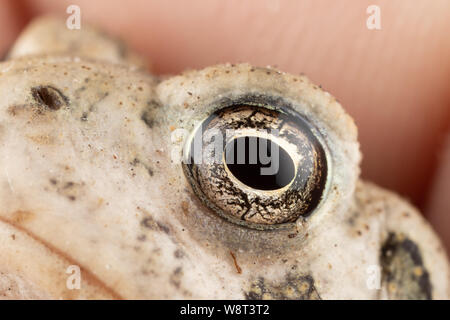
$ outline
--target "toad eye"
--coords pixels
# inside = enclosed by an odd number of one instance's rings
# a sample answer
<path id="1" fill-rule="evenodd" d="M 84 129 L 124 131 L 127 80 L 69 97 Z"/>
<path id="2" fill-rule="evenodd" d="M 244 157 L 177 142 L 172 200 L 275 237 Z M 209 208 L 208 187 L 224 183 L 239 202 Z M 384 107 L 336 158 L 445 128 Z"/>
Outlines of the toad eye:
<path id="1" fill-rule="evenodd" d="M 327 163 L 326 154 L 316 131 L 305 119 L 292 110 L 277 110 L 267 107 L 241 104 L 226 107 L 214 113 L 204 120 L 194 132 L 185 149 L 183 165 L 184 171 L 194 191 L 204 204 L 220 216 L 232 222 L 252 228 L 261 229 L 271 229 L 287 223 L 294 222 L 300 217 L 305 217 L 310 214 L 317 208 L 323 197 L 327 176 Z"/>

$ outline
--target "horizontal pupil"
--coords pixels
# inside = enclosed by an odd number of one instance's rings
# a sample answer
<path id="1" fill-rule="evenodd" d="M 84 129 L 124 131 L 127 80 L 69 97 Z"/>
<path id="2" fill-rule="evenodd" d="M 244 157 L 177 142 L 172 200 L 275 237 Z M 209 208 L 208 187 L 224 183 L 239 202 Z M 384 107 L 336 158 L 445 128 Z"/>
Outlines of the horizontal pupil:
<path id="1" fill-rule="evenodd" d="M 264 190 L 276 190 L 285 187 L 294 179 L 295 171 L 294 163 L 289 155 L 284 149 L 274 142 L 268 139 L 257 137 L 244 136 L 234 139 L 227 144 L 225 148 L 225 161 L 226 165 L 235 178 L 244 184 L 255 189 Z"/>

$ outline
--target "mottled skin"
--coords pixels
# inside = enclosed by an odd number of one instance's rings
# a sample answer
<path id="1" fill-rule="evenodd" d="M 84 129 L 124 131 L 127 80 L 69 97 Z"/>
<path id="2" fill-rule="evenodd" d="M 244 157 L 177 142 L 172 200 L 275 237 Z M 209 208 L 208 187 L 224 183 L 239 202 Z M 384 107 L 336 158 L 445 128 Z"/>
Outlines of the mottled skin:
<path id="1" fill-rule="evenodd" d="M 93 29 L 69 31 L 57 20 L 40 19 L 28 28 L 10 52 L 9 60 L 0 64 L 0 267 L 0 297 L 6 298 L 107 299 L 133 298 L 332 299 L 436 298 L 447 299 L 449 295 L 449 267 L 443 248 L 433 231 L 417 210 L 396 195 L 358 179 L 360 156 L 355 125 L 336 100 L 303 76 L 295 76 L 267 68 L 255 68 L 246 64 L 216 66 L 161 80 L 141 70 L 134 55 L 124 54 L 124 49 Z M 226 221 L 204 205 L 194 193 L 180 163 L 171 159 L 185 140 L 171 138 L 174 129 L 193 130 L 199 122 L 218 109 L 223 101 L 252 100 L 262 98 L 277 99 L 304 116 L 322 135 L 330 169 L 327 178 L 327 186 L 319 207 L 308 217 L 272 230 L 258 230 Z M 81 290 L 68 290 L 66 268 L 77 264 L 81 269 Z M 370 285 L 373 267 L 381 269 L 381 287 L 377 289 Z M 108 43 L 91 54 L 85 41 Z M 66 32 L 78 32 L 67 37 Z"/>

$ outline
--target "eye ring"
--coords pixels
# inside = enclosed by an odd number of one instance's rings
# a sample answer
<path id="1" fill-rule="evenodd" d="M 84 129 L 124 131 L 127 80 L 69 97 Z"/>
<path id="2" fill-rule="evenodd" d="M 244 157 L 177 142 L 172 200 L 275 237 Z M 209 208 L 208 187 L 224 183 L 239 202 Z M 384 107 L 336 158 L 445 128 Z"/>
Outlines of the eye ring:
<path id="1" fill-rule="evenodd" d="M 221 217 L 233 223 L 255 229 L 263 230 L 287 227 L 300 218 L 306 218 L 318 207 L 325 195 L 329 168 L 326 149 L 316 129 L 303 117 L 289 107 L 274 107 L 274 104 L 264 104 L 247 100 L 223 105 L 203 121 L 193 132 L 185 147 L 183 157 L 183 169 L 194 191 L 203 203 Z M 277 146 L 278 150 L 275 157 L 270 154 L 271 149 L 266 151 L 271 161 L 267 164 L 260 161 L 260 145 L 264 140 L 266 146 Z M 251 143 L 244 143 L 244 147 L 238 150 L 239 141 L 258 141 L 253 149 Z M 266 169 L 274 173 L 265 176 L 255 174 L 259 170 Z M 236 163 L 237 155 L 245 153 L 245 163 Z M 258 155 L 256 163 L 249 161 L 250 156 L 256 151 Z M 278 167 L 274 164 L 278 158 Z"/>

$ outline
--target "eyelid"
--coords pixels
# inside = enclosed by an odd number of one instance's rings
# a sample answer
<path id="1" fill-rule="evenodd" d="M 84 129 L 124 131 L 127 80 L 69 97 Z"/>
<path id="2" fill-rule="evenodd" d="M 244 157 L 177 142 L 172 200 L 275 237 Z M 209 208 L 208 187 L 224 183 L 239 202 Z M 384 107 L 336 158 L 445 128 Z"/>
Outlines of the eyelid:
<path id="1" fill-rule="evenodd" d="M 330 216 L 340 216 L 348 211 L 353 202 L 351 198 L 356 187 L 360 171 L 359 167 L 361 156 L 357 139 L 357 129 L 353 120 L 334 97 L 310 81 L 306 76 L 289 74 L 272 68 L 255 67 L 248 64 L 223 64 L 208 67 L 204 69 L 190 71 L 163 81 L 156 88 L 159 100 L 165 108 L 161 114 L 162 120 L 178 128 L 192 132 L 194 128 L 216 111 L 237 104 L 243 104 L 262 107 L 291 115 L 295 113 L 299 114 L 311 125 L 312 131 L 319 139 L 326 153 L 328 169 L 325 197 L 311 215 L 300 224 L 290 224 L 276 225 L 275 229 L 296 227 L 296 231 L 306 232 L 319 224 Z M 212 210 L 206 210 L 205 214 L 212 214 Z M 187 175 L 185 166 L 182 166 L 183 172 Z M 193 184 L 187 179 L 187 187 Z M 265 226 L 264 230 L 272 228 Z M 239 224 L 243 221 L 234 221 Z"/>

